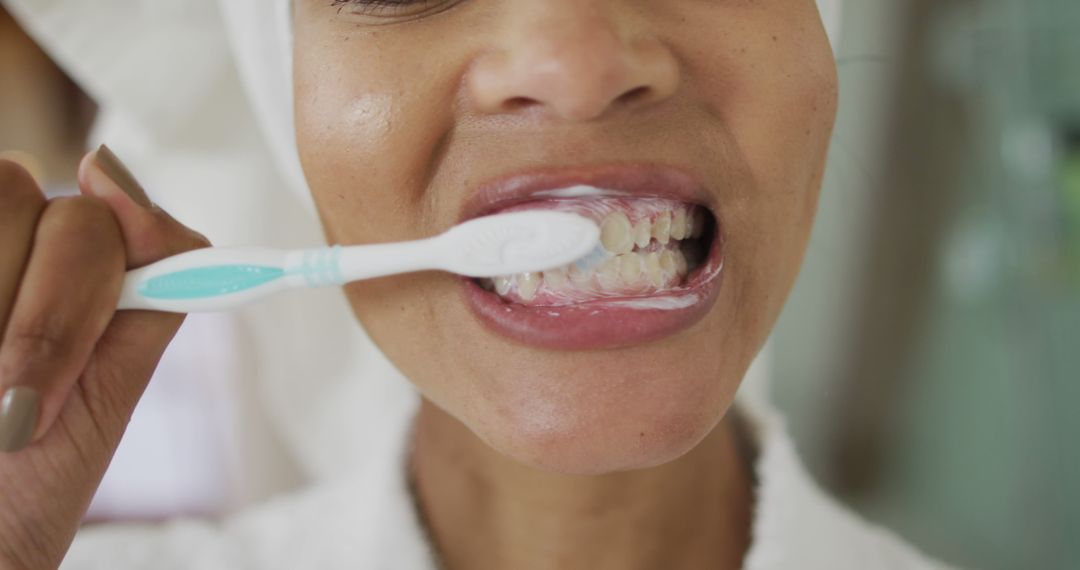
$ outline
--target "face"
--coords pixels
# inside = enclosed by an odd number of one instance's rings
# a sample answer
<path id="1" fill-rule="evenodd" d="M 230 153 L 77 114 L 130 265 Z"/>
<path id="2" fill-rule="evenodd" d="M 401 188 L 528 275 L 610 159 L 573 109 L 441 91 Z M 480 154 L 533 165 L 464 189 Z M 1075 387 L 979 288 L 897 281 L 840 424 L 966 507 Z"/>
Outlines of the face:
<path id="1" fill-rule="evenodd" d="M 811 228 L 837 104 L 834 60 L 813 0 L 712 1 L 692 0 L 425 0 L 387 4 L 309 0 L 296 3 L 295 64 L 297 137 L 304 168 L 330 243 L 363 244 L 431 237 L 471 217 L 512 210 L 556 208 L 590 216 L 603 226 L 604 252 L 586 265 L 479 281 L 433 271 L 352 283 L 345 290 L 356 315 L 374 341 L 431 403 L 463 423 L 492 448 L 532 467 L 565 473 L 594 474 L 655 466 L 673 460 L 693 448 L 719 423 L 752 359 L 763 345 L 798 272 Z"/>

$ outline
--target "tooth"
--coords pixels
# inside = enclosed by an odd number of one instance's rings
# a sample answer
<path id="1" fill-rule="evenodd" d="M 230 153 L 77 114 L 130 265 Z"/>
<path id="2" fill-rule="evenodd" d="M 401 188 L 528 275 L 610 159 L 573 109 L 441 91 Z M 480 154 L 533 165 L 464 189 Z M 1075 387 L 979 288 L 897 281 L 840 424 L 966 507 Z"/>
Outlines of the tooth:
<path id="1" fill-rule="evenodd" d="M 671 218 L 671 212 L 665 211 L 659 215 L 653 225 L 653 237 L 662 245 L 666 245 L 670 240 Z"/>
<path id="2" fill-rule="evenodd" d="M 499 276 L 492 279 L 497 293 L 499 296 L 506 296 L 510 291 L 512 283 L 512 277 L 506 276 Z"/>
<path id="3" fill-rule="evenodd" d="M 642 276 L 643 262 L 641 255 L 634 253 L 631 253 L 619 256 L 619 274 L 620 278 L 625 284 L 633 286 L 639 284 Z"/>
<path id="4" fill-rule="evenodd" d="M 637 226 L 634 226 L 633 233 L 635 245 L 640 248 L 644 248 L 648 246 L 652 238 L 651 231 L 651 224 L 647 218 L 638 222 Z"/>
<path id="5" fill-rule="evenodd" d="M 664 283 L 661 267 L 659 252 L 650 252 L 644 256 L 644 267 L 646 275 L 653 286 L 657 287 L 661 287 Z"/>
<path id="6" fill-rule="evenodd" d="M 660 264 L 664 277 L 664 281 L 667 282 L 677 274 L 677 264 L 675 258 L 675 254 L 669 250 L 663 252 L 660 256 Z"/>
<path id="7" fill-rule="evenodd" d="M 604 248 L 608 251 L 617 254 L 629 253 L 633 248 L 634 242 L 631 233 L 631 225 L 627 216 L 621 212 L 615 212 L 606 216 L 601 225 L 601 242 Z"/>
<path id="8" fill-rule="evenodd" d="M 695 239 L 700 238 L 703 233 L 705 220 L 704 214 L 697 209 L 694 209 L 691 215 L 691 222 L 690 237 Z"/>
<path id="9" fill-rule="evenodd" d="M 575 287 L 582 288 L 590 286 L 593 275 L 593 269 L 584 269 L 575 264 L 570 266 L 569 272 L 569 279 Z"/>
<path id="10" fill-rule="evenodd" d="M 541 277 L 539 273 L 532 272 L 528 273 L 523 273 L 516 276 L 519 296 L 525 301 L 531 301 L 535 298 L 541 282 Z"/>
<path id="11" fill-rule="evenodd" d="M 605 260 L 600 267 L 597 273 L 599 283 L 601 288 L 606 289 L 613 289 L 618 284 L 619 272 L 619 258 L 615 257 Z"/>
<path id="12" fill-rule="evenodd" d="M 688 235 L 687 220 L 687 216 L 685 211 L 680 209 L 675 212 L 672 222 L 671 229 L 671 238 L 675 240 L 682 240 Z"/>
<path id="13" fill-rule="evenodd" d="M 676 251 L 674 252 L 676 267 L 676 273 L 680 278 L 685 277 L 688 273 L 689 265 L 686 256 L 680 251 Z"/>
<path id="14" fill-rule="evenodd" d="M 569 283 L 568 270 L 565 268 L 561 268 L 550 271 L 543 272 L 543 279 L 546 286 L 553 291 L 558 291 L 567 288 Z"/>

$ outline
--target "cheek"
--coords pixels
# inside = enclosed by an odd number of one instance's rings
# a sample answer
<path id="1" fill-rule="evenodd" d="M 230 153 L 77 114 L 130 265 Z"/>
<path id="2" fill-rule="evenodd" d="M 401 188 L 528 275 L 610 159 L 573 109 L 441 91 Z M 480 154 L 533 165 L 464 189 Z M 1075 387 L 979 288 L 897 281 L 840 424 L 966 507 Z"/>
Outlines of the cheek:
<path id="1" fill-rule="evenodd" d="M 356 32 L 341 37 L 322 26 L 298 26 L 295 68 L 295 113 L 299 154 L 329 242 L 349 245 L 411 240 L 435 234 L 447 225 L 428 190 L 427 175 L 432 167 L 431 158 L 450 119 L 446 82 L 433 70 L 410 68 L 406 61 L 424 59 L 406 49 L 395 48 L 377 34 Z M 428 378 L 438 373 L 434 363 L 451 361 L 452 355 L 440 354 L 442 344 L 418 342 L 418 331 L 445 331 L 447 315 L 453 312 L 453 277 L 427 272 L 351 283 L 344 288 L 355 313 L 379 347 L 411 378 Z M 323 40 L 314 36 L 324 35 L 333 39 Z"/>
<path id="2" fill-rule="evenodd" d="M 837 108 L 837 78 L 832 53 L 823 37 L 789 32 L 785 37 L 774 33 L 768 41 L 748 43 L 738 57 L 766 63 L 742 65 L 738 85 L 724 103 L 723 120 L 729 125 L 755 180 L 755 187 L 765 195 L 756 200 L 759 210 L 768 210 L 772 217 L 807 225 L 812 216 Z"/>
<path id="3" fill-rule="evenodd" d="M 338 243 L 363 243 L 414 239 L 431 233 L 438 224 L 425 180 L 432 166 L 430 159 L 450 121 L 448 98 L 438 76 L 421 69 L 412 71 L 389 60 L 371 57 L 371 52 L 382 53 L 378 43 L 365 43 L 359 38 L 346 42 L 308 45 L 298 50 L 295 68 L 297 141 L 301 160 L 329 238 Z M 411 59 L 409 52 L 394 52 L 398 61 Z"/>
<path id="4" fill-rule="evenodd" d="M 700 65 L 712 67 L 701 70 L 702 92 L 727 132 L 739 158 L 747 167 L 747 186 L 730 192 L 725 204 L 725 221 L 731 237 L 728 257 L 740 299 L 758 311 L 757 316 L 777 313 L 800 267 L 817 206 L 820 187 L 837 108 L 837 76 L 831 48 L 821 30 L 779 21 L 774 31 L 764 26 L 753 34 L 726 42 L 723 56 L 700 59 Z M 796 20 L 810 16 L 790 15 Z"/>

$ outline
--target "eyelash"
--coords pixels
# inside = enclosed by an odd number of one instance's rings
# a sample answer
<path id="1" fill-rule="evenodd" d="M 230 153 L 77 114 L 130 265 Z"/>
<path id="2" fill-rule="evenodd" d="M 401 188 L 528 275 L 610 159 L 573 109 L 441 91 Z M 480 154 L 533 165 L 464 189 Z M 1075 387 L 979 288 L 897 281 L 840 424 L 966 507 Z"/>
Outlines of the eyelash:
<path id="1" fill-rule="evenodd" d="M 414 5 L 428 3 L 433 0 L 334 0 L 332 4 L 340 9 L 347 5 L 355 6 L 358 13 L 376 15 L 386 12 L 391 12 L 397 9 Z"/>

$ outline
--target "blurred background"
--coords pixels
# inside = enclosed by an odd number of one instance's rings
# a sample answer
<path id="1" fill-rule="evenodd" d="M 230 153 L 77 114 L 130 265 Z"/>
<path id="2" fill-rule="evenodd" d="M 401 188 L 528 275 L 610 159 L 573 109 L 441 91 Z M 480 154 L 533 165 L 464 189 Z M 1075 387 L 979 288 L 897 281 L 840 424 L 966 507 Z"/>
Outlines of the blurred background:
<path id="1" fill-rule="evenodd" d="M 841 108 L 818 220 L 803 272 L 773 337 L 772 392 L 787 415 L 802 456 L 822 485 L 869 518 L 890 527 L 927 552 L 966 568 L 1080 568 L 1080 387 L 1080 6 L 1076 0 L 860 0 L 847 3 L 837 57 L 841 79 Z M 229 467 L 230 392 L 214 377 L 216 336 L 224 325 L 210 318 L 189 320 L 166 356 L 91 511 L 90 520 L 153 519 L 180 513 L 214 513 L 233 500 L 237 476 Z M 53 196 L 72 192 L 75 168 L 95 112 L 94 104 L 51 62 L 0 8 L 0 155 L 25 163 Z"/>
<path id="2" fill-rule="evenodd" d="M 1075 0 L 1008 1 L 861 0 L 845 3 L 843 37 L 837 55 L 842 87 L 841 109 L 819 216 L 805 267 L 775 335 L 774 395 L 788 415 L 803 458 L 826 487 L 869 517 L 890 526 L 929 552 L 966 567 L 1002 569 L 1080 569 L 1080 331 L 1080 3 Z"/>

